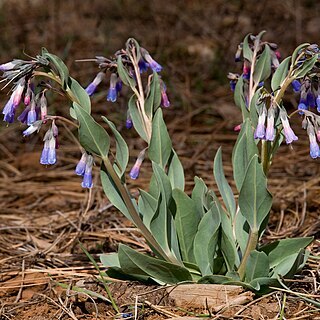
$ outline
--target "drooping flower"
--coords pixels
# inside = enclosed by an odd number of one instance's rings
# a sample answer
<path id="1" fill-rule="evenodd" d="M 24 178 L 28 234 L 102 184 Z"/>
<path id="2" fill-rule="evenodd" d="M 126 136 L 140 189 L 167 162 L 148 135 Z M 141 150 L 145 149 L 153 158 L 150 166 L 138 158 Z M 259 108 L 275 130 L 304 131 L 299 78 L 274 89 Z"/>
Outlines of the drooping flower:
<path id="1" fill-rule="evenodd" d="M 42 121 L 40 120 L 33 122 L 27 129 L 23 131 L 23 137 L 28 136 L 35 132 L 35 131 L 39 131 L 41 127 L 42 123 Z"/>
<path id="2" fill-rule="evenodd" d="M 146 49 L 142 48 L 140 48 L 141 53 L 143 58 L 149 65 L 152 70 L 159 73 L 162 69 L 162 67 L 159 63 L 154 60 Z"/>
<path id="3" fill-rule="evenodd" d="M 267 112 L 267 110 L 265 106 L 264 105 L 261 109 L 258 119 L 258 123 L 254 134 L 254 138 L 257 139 L 264 139 L 265 137 L 265 123 Z"/>
<path id="4" fill-rule="evenodd" d="M 131 179 L 136 180 L 138 177 L 140 173 L 140 169 L 144 159 L 145 155 L 146 149 L 145 149 L 140 152 L 136 161 L 134 165 L 130 171 L 129 175 Z"/>
<path id="5" fill-rule="evenodd" d="M 117 75 L 114 73 L 112 73 L 110 79 L 110 85 L 107 96 L 107 101 L 115 102 L 117 99 L 117 91 L 116 87 L 117 81 Z"/>
<path id="6" fill-rule="evenodd" d="M 78 175 L 83 176 L 85 172 L 85 169 L 87 161 L 88 156 L 86 152 L 83 152 L 81 158 L 76 167 L 75 172 Z"/>
<path id="7" fill-rule="evenodd" d="M 36 105 L 36 103 L 34 97 L 31 98 L 30 109 L 27 116 L 27 125 L 29 125 L 29 126 L 34 122 L 37 120 Z"/>
<path id="8" fill-rule="evenodd" d="M 54 121 L 53 124 L 51 128 L 47 131 L 43 139 L 44 143 L 44 147 L 40 158 L 40 163 L 46 165 L 52 165 L 56 163 L 56 149 L 57 145 L 56 138 L 54 134 Z"/>
<path id="9" fill-rule="evenodd" d="M 14 60 L 0 65 L 0 71 L 8 71 L 14 69 L 17 65 L 22 63 L 24 61 L 22 60 L 16 59 Z"/>
<path id="10" fill-rule="evenodd" d="M 316 99 L 316 101 L 317 111 L 320 112 L 320 95 L 319 93 Z"/>
<path id="11" fill-rule="evenodd" d="M 299 92 L 301 88 L 301 84 L 298 80 L 294 79 L 296 80 L 293 80 L 291 84 L 294 92 Z"/>
<path id="12" fill-rule="evenodd" d="M 31 86 L 30 79 L 28 82 L 26 91 L 24 97 L 24 102 L 25 106 L 28 106 L 30 104 L 33 93 L 32 84 Z"/>
<path id="13" fill-rule="evenodd" d="M 289 144 L 293 142 L 294 141 L 298 140 L 298 137 L 296 136 L 291 128 L 289 123 L 287 114 L 285 110 L 281 108 L 280 113 L 280 118 L 283 128 L 283 132 L 286 139 L 286 143 Z"/>
<path id="14" fill-rule="evenodd" d="M 243 72 L 242 77 L 247 80 L 251 79 L 250 78 L 250 66 L 246 60 L 245 59 L 243 66 Z"/>
<path id="15" fill-rule="evenodd" d="M 93 157 L 90 155 L 87 156 L 87 157 L 85 169 L 83 176 L 83 180 L 81 185 L 82 185 L 83 188 L 92 188 L 93 185 L 92 180 L 92 173 L 93 161 Z"/>
<path id="16" fill-rule="evenodd" d="M 307 133 L 309 137 L 310 145 L 310 157 L 314 159 L 320 156 L 320 151 L 319 146 L 316 139 L 315 131 L 314 126 L 310 123 L 312 122 L 308 121 Z"/>
<path id="17" fill-rule="evenodd" d="M 143 73 L 147 71 L 149 66 L 149 64 L 142 58 L 141 58 L 138 63 L 139 69 L 141 74 L 142 73 Z"/>
<path id="18" fill-rule="evenodd" d="M 275 115 L 275 109 L 272 107 L 270 107 L 268 111 L 267 120 L 266 136 L 265 137 L 267 141 L 273 141 L 275 137 L 275 129 L 274 125 Z"/>
<path id="19" fill-rule="evenodd" d="M 166 86 L 162 80 L 161 80 L 160 84 L 161 96 L 161 104 L 162 106 L 168 108 L 166 107 L 170 107 L 170 102 L 167 95 L 166 90 Z"/>
<path id="20" fill-rule="evenodd" d="M 10 98 L 7 102 L 4 108 L 3 109 L 2 113 L 4 116 L 4 121 L 6 121 L 8 123 L 13 123 L 14 119 L 15 111 L 15 109 L 13 101 L 13 93 Z"/>
<path id="21" fill-rule="evenodd" d="M 316 100 L 314 95 L 311 89 L 307 92 L 307 106 L 310 107 L 315 107 L 316 105 Z"/>
<path id="22" fill-rule="evenodd" d="M 45 90 L 44 90 L 41 95 L 40 100 L 40 107 L 41 119 L 45 121 L 45 120 L 47 116 L 47 100 L 45 94 Z"/>
<path id="23" fill-rule="evenodd" d="M 96 90 L 98 86 L 103 80 L 105 76 L 105 73 L 103 72 L 99 72 L 91 83 L 87 86 L 85 90 L 89 96 L 93 95 L 93 94 Z"/>
<path id="24" fill-rule="evenodd" d="M 236 88 L 237 81 L 233 80 L 229 80 L 231 81 L 229 82 L 231 91 L 234 92 L 235 90 L 235 86 Z"/>

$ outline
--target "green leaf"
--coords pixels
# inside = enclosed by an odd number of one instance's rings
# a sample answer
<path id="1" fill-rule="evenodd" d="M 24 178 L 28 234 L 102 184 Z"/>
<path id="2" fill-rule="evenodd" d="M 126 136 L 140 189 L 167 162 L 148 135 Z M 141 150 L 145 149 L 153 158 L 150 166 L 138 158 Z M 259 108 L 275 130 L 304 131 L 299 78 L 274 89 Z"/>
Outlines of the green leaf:
<path id="1" fill-rule="evenodd" d="M 249 36 L 252 34 L 248 34 L 244 39 L 243 44 L 243 55 L 245 59 L 246 59 L 250 62 L 252 62 L 253 53 L 249 46 L 248 39 L 249 41 Z"/>
<path id="2" fill-rule="evenodd" d="M 259 101 L 263 87 L 261 87 L 255 92 L 252 98 L 250 105 L 250 117 L 252 125 L 252 126 L 256 128 L 258 121 L 258 109 L 261 105 L 262 107 L 263 102 L 260 102 Z M 257 103 L 259 102 L 259 104 Z"/>
<path id="3" fill-rule="evenodd" d="M 73 107 L 76 113 L 77 118 L 79 122 L 79 140 L 81 144 L 87 152 L 95 154 L 102 157 L 107 157 L 108 155 L 110 144 L 110 140 L 109 136 L 102 126 L 97 123 L 90 114 L 74 102 Z"/>
<path id="4" fill-rule="evenodd" d="M 240 191 L 239 198 L 239 206 L 242 213 L 250 225 L 251 231 L 255 232 L 259 231 L 260 226 L 269 212 L 271 208 L 272 202 L 272 197 L 267 188 L 267 181 L 261 165 L 258 161 L 258 156 L 254 155 L 248 166 L 242 186 Z"/>
<path id="5" fill-rule="evenodd" d="M 246 104 L 244 96 L 244 82 L 243 77 L 239 77 L 239 78 L 236 85 L 234 93 L 234 99 L 235 103 L 241 110 L 243 119 L 249 118 L 249 112 L 246 106 Z"/>
<path id="6" fill-rule="evenodd" d="M 85 90 L 76 80 L 71 77 L 70 76 L 69 88 L 67 88 L 67 92 L 71 91 L 74 96 L 78 101 L 78 103 L 87 113 L 91 113 L 91 103 L 90 98 L 86 91 Z"/>
<path id="7" fill-rule="evenodd" d="M 302 43 L 304 44 L 299 45 L 294 51 L 292 55 L 291 63 L 292 65 L 296 62 L 295 61 L 300 53 L 301 50 L 309 46 L 311 44 L 307 43 Z"/>
<path id="8" fill-rule="evenodd" d="M 128 71 L 123 64 L 121 56 L 119 55 L 117 59 L 117 70 L 120 78 L 123 83 L 128 86 L 132 87 L 132 88 L 136 86 L 136 81 L 131 77 L 130 76 Z"/>
<path id="9" fill-rule="evenodd" d="M 172 145 L 162 114 L 162 110 L 158 109 L 155 114 L 152 124 L 152 133 L 148 153 L 150 160 L 158 164 L 163 168 L 165 168 L 171 153 Z"/>
<path id="10" fill-rule="evenodd" d="M 272 77 L 271 83 L 271 87 L 273 91 L 279 89 L 282 83 L 288 74 L 289 66 L 291 58 L 291 56 L 289 56 L 282 61 L 279 66 L 276 70 Z"/>
<path id="11" fill-rule="evenodd" d="M 256 278 L 265 277 L 269 276 L 269 269 L 270 269 L 269 265 L 268 256 L 263 252 L 259 252 L 255 250 L 251 251 L 250 255 L 247 261 L 246 268 L 245 278 L 246 282 L 250 282 Z"/>
<path id="12" fill-rule="evenodd" d="M 171 228 L 175 228 L 172 224 L 171 215 L 168 209 L 169 203 L 171 200 L 172 188 L 169 179 L 162 168 L 156 163 L 152 161 L 152 166 L 160 192 L 160 197 L 158 201 L 158 209 L 151 222 L 150 227 L 152 233 L 158 242 L 166 253 L 170 252 L 170 242 Z"/>
<path id="13" fill-rule="evenodd" d="M 100 174 L 101 181 L 104 192 L 107 197 L 112 204 L 127 218 L 131 221 L 132 221 L 131 215 L 130 214 L 126 206 L 118 189 L 111 178 L 107 172 L 107 171 L 103 164 L 101 167 Z"/>
<path id="14" fill-rule="evenodd" d="M 137 100 L 137 99 L 134 93 L 129 100 L 128 105 L 129 110 L 133 125 L 135 129 L 139 135 L 144 141 L 148 142 L 148 140 L 147 135 L 145 131 L 143 119 L 142 120 L 141 115 L 139 112 L 136 104 Z"/>
<path id="15" fill-rule="evenodd" d="M 313 237 L 307 237 L 303 238 L 291 238 L 279 240 L 267 245 L 263 247 L 259 250 L 264 252 L 268 255 L 269 259 L 270 267 L 272 268 L 274 267 L 287 257 L 298 252 L 302 249 L 306 248 L 313 240 Z"/>
<path id="16" fill-rule="evenodd" d="M 204 182 L 201 178 L 197 177 L 194 178 L 195 184 L 195 185 L 192 191 L 192 193 L 191 197 L 194 201 L 196 208 L 197 214 L 198 212 L 199 217 L 203 217 L 205 213 L 205 206 L 206 206 L 205 199 L 206 194 L 208 190 L 208 189 Z M 210 208 L 206 207 L 206 208 L 207 210 Z"/>
<path id="17" fill-rule="evenodd" d="M 116 143 L 116 163 L 120 171 L 120 178 L 124 175 L 129 159 L 129 150 L 127 145 L 125 141 L 113 123 L 106 118 L 106 117 L 102 116 L 102 118 L 109 126 L 113 133 L 115 137 Z"/>
<path id="18" fill-rule="evenodd" d="M 153 71 L 152 79 L 150 85 L 150 90 L 145 102 L 145 110 L 147 115 L 151 120 L 152 118 L 154 113 L 160 105 L 161 101 L 161 94 L 159 78 L 157 72 Z"/>
<path id="19" fill-rule="evenodd" d="M 182 165 L 176 152 L 172 149 L 172 153 L 168 163 L 168 176 L 170 180 L 173 189 L 176 188 L 183 190 L 184 190 L 185 181 L 184 174 L 184 170 Z"/>
<path id="20" fill-rule="evenodd" d="M 256 278 L 252 280 L 249 284 L 251 286 L 252 286 L 256 293 L 257 293 L 260 295 L 268 293 L 273 289 L 269 289 L 269 287 L 279 287 L 279 283 L 277 279 L 272 278 L 268 277 L 259 277 L 261 278 Z"/>
<path id="21" fill-rule="evenodd" d="M 232 156 L 233 172 L 234 178 L 238 192 L 241 189 L 247 168 L 249 163 L 253 157 L 253 156 L 258 154 L 258 149 L 254 140 L 253 132 L 249 118 L 243 122 L 241 126 L 241 130 L 238 136 L 237 141 L 234 147 Z"/>
<path id="22" fill-rule="evenodd" d="M 235 216 L 235 218 L 233 223 L 233 227 L 235 234 L 236 239 L 241 251 L 242 255 L 244 254 L 247 244 L 248 241 L 250 228 L 245 218 L 242 214 L 239 208 Z"/>
<path id="23" fill-rule="evenodd" d="M 100 260 L 104 267 L 108 267 L 106 268 L 113 267 L 120 267 L 119 259 L 118 254 L 119 253 L 112 253 L 108 254 L 104 254 L 100 255 Z"/>
<path id="24" fill-rule="evenodd" d="M 158 205 L 158 200 L 153 197 L 152 195 L 141 189 L 139 189 L 140 195 L 138 202 L 139 212 L 142 214 L 143 218 L 143 222 L 150 231 L 150 225 L 153 218 L 156 212 Z"/>
<path id="25" fill-rule="evenodd" d="M 194 255 L 197 265 L 198 265 L 203 276 L 206 275 L 212 274 L 213 270 L 214 258 L 215 254 L 219 236 L 219 229 L 221 221 L 220 213 L 218 208 L 215 203 L 210 210 L 205 213 L 198 226 L 198 230 L 195 236 L 194 241 Z"/>
<path id="26" fill-rule="evenodd" d="M 265 80 L 270 76 L 271 72 L 271 54 L 269 46 L 266 43 L 264 50 L 258 59 L 256 64 L 255 65 L 253 75 L 253 79 L 256 84 L 260 83 L 260 82 Z"/>
<path id="27" fill-rule="evenodd" d="M 191 262 L 195 262 L 193 251 L 193 243 L 195 236 L 197 232 L 198 224 L 200 220 L 196 212 L 194 201 L 185 194 L 182 190 L 178 189 L 174 189 L 172 195 L 175 201 L 177 209 L 174 220 L 179 242 L 181 254 L 184 261 Z"/>
<path id="28" fill-rule="evenodd" d="M 236 205 L 234 197 L 232 190 L 225 177 L 224 172 L 222 161 L 222 158 L 221 147 L 220 147 L 217 152 L 215 156 L 214 163 L 214 173 L 215 181 L 218 187 L 220 193 L 222 197 L 228 212 L 229 212 L 233 219 L 236 209 Z"/>
<path id="29" fill-rule="evenodd" d="M 271 275 L 272 278 L 277 278 L 280 276 L 284 277 L 293 269 L 294 265 L 300 254 L 300 252 L 297 252 L 288 256 L 282 260 L 275 266 Z"/>
<path id="30" fill-rule="evenodd" d="M 306 75 L 314 66 L 318 59 L 318 55 L 314 55 L 313 57 L 303 62 L 303 64 L 298 67 L 298 68 L 294 70 L 294 78 L 298 79 L 299 78 L 306 76 Z"/>
<path id="31" fill-rule="evenodd" d="M 136 281 L 148 284 L 154 284 L 158 282 L 156 282 L 148 276 L 139 275 L 133 274 L 129 274 L 125 272 L 120 268 L 115 266 L 116 267 L 110 267 L 106 270 L 106 274 L 111 278 L 116 279 L 127 281 Z"/>
<path id="32" fill-rule="evenodd" d="M 181 266 L 175 265 L 165 261 L 158 259 L 139 253 L 127 246 L 120 244 L 118 253 L 120 262 L 121 268 L 125 273 L 131 274 L 147 276 L 157 279 L 165 283 L 172 284 L 178 283 L 184 281 L 191 281 L 192 279 L 190 272 L 185 268 Z"/>
<path id="33" fill-rule="evenodd" d="M 52 64 L 55 70 L 58 74 L 61 80 L 63 88 L 66 89 L 68 85 L 69 77 L 69 72 L 67 67 L 61 59 L 57 56 L 48 52 L 44 47 L 42 51 L 42 56 L 49 60 Z"/>

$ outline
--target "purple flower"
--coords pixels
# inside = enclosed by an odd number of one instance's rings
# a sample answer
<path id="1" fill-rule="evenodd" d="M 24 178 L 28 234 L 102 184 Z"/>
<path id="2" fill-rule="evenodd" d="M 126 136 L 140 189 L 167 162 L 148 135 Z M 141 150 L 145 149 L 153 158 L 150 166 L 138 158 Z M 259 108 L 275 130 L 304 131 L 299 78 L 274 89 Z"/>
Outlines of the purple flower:
<path id="1" fill-rule="evenodd" d="M 302 115 L 305 113 L 302 111 L 307 110 L 308 110 L 308 109 L 307 105 L 303 102 L 300 101 L 299 105 L 298 106 L 298 110 L 302 110 L 298 112 L 300 113 L 298 114 Z"/>
<path id="2" fill-rule="evenodd" d="M 76 167 L 75 172 L 78 175 L 83 176 L 85 172 L 86 164 L 88 156 L 87 153 L 84 152 L 81 157 L 81 158 Z"/>
<path id="3" fill-rule="evenodd" d="M 127 129 L 131 129 L 133 127 L 133 123 L 131 118 L 127 118 L 126 121 L 126 127 Z"/>
<path id="4" fill-rule="evenodd" d="M 42 121 L 40 120 L 38 121 L 36 121 L 31 124 L 27 129 L 23 131 L 23 135 L 24 137 L 30 135 L 36 131 L 39 131 L 41 127 L 42 123 Z"/>
<path id="5" fill-rule="evenodd" d="M 258 119 L 258 123 L 254 134 L 254 138 L 257 139 L 264 139 L 265 137 L 265 123 L 267 111 L 265 107 L 265 105 L 260 112 L 261 112 Z"/>
<path id="6" fill-rule="evenodd" d="M 15 109 L 13 101 L 13 93 L 10 98 L 7 102 L 4 108 L 3 109 L 2 113 L 4 116 L 4 121 L 9 122 L 7 123 L 12 123 L 14 121 Z"/>
<path id="7" fill-rule="evenodd" d="M 13 96 L 13 103 L 15 108 L 20 104 L 24 90 L 25 86 L 25 78 L 21 78 L 17 83 L 17 84 L 12 94 Z"/>
<path id="8" fill-rule="evenodd" d="M 307 94 L 307 105 L 310 107 L 315 107 L 316 105 L 315 97 L 312 91 L 310 89 Z"/>
<path id="9" fill-rule="evenodd" d="M 316 99 L 316 101 L 317 111 L 320 112 L 320 95 L 319 93 Z"/>
<path id="10" fill-rule="evenodd" d="M 229 80 L 231 81 L 229 82 L 231 91 L 234 92 L 235 90 L 235 86 L 236 88 L 237 81 L 233 80 Z"/>
<path id="11" fill-rule="evenodd" d="M 18 117 L 17 120 L 21 122 L 22 123 L 26 124 L 27 122 L 27 117 L 30 110 L 30 106 L 27 106 Z"/>
<path id="12" fill-rule="evenodd" d="M 18 64 L 22 62 L 23 62 L 23 60 L 19 60 L 17 59 L 12 61 L 11 61 L 0 65 L 0 70 L 3 71 L 8 71 L 14 69 L 16 66 Z"/>
<path id="13" fill-rule="evenodd" d="M 92 180 L 92 175 L 93 157 L 90 155 L 87 156 L 87 157 L 85 169 L 84 173 L 83 178 L 82 184 L 81 184 L 83 188 L 92 188 L 93 185 Z"/>
<path id="14" fill-rule="evenodd" d="M 293 80 L 291 84 L 294 92 L 299 92 L 301 88 L 301 84 L 298 80 L 294 79 L 296 80 Z"/>
<path id="15" fill-rule="evenodd" d="M 156 72 L 161 72 L 162 68 L 162 67 L 159 63 L 154 60 L 146 49 L 142 48 L 140 49 L 141 53 L 144 59 L 149 65 L 152 70 Z"/>
<path id="16" fill-rule="evenodd" d="M 246 60 L 243 66 L 243 72 L 242 77 L 245 79 L 249 80 L 250 78 L 250 67 L 251 66 L 247 65 Z"/>
<path id="17" fill-rule="evenodd" d="M 309 134 L 310 148 L 310 156 L 314 159 L 320 156 L 320 151 L 318 143 L 317 143 L 315 134 L 313 133 L 314 134 Z"/>
<path id="18" fill-rule="evenodd" d="M 286 140 L 286 143 L 289 144 L 293 142 L 294 141 L 298 140 L 298 138 L 294 133 L 290 126 L 288 119 L 287 114 L 285 110 L 281 109 L 280 112 L 280 117 L 283 127 L 283 132 L 285 136 Z"/>
<path id="19" fill-rule="evenodd" d="M 110 79 L 110 85 L 107 96 L 107 101 L 115 102 L 117 99 L 117 91 L 116 87 L 117 81 L 117 75 L 114 73 L 112 73 Z"/>
<path id="20" fill-rule="evenodd" d="M 37 120 L 37 115 L 35 109 L 31 109 L 28 113 L 27 118 L 27 125 L 29 125 L 29 126 Z"/>
<path id="21" fill-rule="evenodd" d="M 270 107 L 268 111 L 267 120 L 266 136 L 265 137 L 267 141 L 273 141 L 275 137 L 274 118 L 275 120 L 275 109 L 272 107 Z"/>
<path id="22" fill-rule="evenodd" d="M 149 66 L 149 64 L 142 58 L 141 58 L 138 63 L 139 69 L 140 69 L 140 73 L 142 73 L 146 72 Z"/>
<path id="23" fill-rule="evenodd" d="M 160 87 L 161 93 L 161 104 L 162 106 L 168 108 L 166 107 L 170 107 L 170 102 L 167 95 L 166 90 L 166 86 L 162 80 L 161 83 Z"/>
<path id="24" fill-rule="evenodd" d="M 118 94 L 122 89 L 122 82 L 119 78 L 118 81 L 116 83 L 116 90 Z"/>
<path id="25" fill-rule="evenodd" d="M 46 133 L 43 140 L 44 140 L 44 146 L 40 159 L 40 163 L 44 165 L 51 165 L 56 163 L 56 138 L 54 137 L 52 128 L 50 128 Z"/>
<path id="26" fill-rule="evenodd" d="M 40 102 L 40 107 L 41 119 L 44 120 L 46 119 L 47 115 L 47 100 L 45 95 L 45 91 L 43 91 L 41 95 Z"/>
<path id="27" fill-rule="evenodd" d="M 101 83 L 105 76 L 105 73 L 103 72 L 99 72 L 91 83 L 87 86 L 85 90 L 89 96 L 93 95 L 93 94 L 96 90 L 98 85 Z"/>
<path id="28" fill-rule="evenodd" d="M 129 175 L 131 179 L 136 180 L 138 178 L 140 171 L 141 166 L 143 162 L 145 155 L 146 149 L 143 149 L 139 154 L 137 159 L 134 165 L 130 171 Z"/>

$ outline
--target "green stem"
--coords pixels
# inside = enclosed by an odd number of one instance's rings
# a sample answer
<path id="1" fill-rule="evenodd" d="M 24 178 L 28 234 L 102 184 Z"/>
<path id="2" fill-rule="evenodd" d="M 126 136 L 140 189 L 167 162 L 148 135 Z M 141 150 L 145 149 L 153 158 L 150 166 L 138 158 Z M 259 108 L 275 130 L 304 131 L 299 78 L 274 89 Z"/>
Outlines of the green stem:
<path id="1" fill-rule="evenodd" d="M 259 234 L 259 230 L 251 230 L 249 236 L 246 249 L 241 261 L 240 266 L 239 264 L 238 272 L 241 280 L 243 280 L 245 275 L 245 270 L 248 258 L 249 258 L 251 251 L 255 250 L 259 239 L 258 232 Z"/>
<path id="2" fill-rule="evenodd" d="M 149 230 L 144 224 L 134 206 L 130 196 L 127 190 L 121 181 L 114 169 L 108 157 L 103 157 L 102 159 L 105 166 L 107 170 L 119 191 L 126 206 L 129 211 L 133 221 L 135 225 L 139 228 L 141 232 L 149 243 L 165 260 L 174 264 L 183 265 L 175 256 L 170 253 L 169 254 L 165 252 L 155 239 Z"/>
<path id="3" fill-rule="evenodd" d="M 266 176 L 267 176 L 269 170 L 270 164 L 270 162 L 268 150 L 268 141 L 264 140 L 262 140 L 261 151 L 261 158 L 263 170 Z"/>

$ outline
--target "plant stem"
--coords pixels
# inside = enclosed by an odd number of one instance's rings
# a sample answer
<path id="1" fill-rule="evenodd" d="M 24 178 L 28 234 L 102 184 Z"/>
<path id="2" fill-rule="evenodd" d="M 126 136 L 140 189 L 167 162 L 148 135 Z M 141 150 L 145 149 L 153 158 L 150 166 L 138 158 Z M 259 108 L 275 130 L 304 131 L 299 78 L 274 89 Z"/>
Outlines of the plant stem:
<path id="1" fill-rule="evenodd" d="M 249 236 L 246 249 L 240 264 L 238 270 L 239 275 L 241 280 L 243 280 L 245 273 L 246 264 L 252 250 L 255 250 L 257 245 L 259 236 L 258 237 L 259 230 L 251 230 Z"/>
<path id="2" fill-rule="evenodd" d="M 121 181 L 114 169 L 108 157 L 103 157 L 102 159 L 105 166 L 107 170 L 119 191 L 125 203 L 125 204 L 129 211 L 131 216 L 134 223 L 140 230 L 146 239 L 150 244 L 158 253 L 160 255 L 167 261 L 177 265 L 182 265 L 182 263 L 173 255 L 164 251 L 155 239 L 149 230 L 144 224 L 135 208 L 133 204 L 130 196 L 127 190 Z"/>

